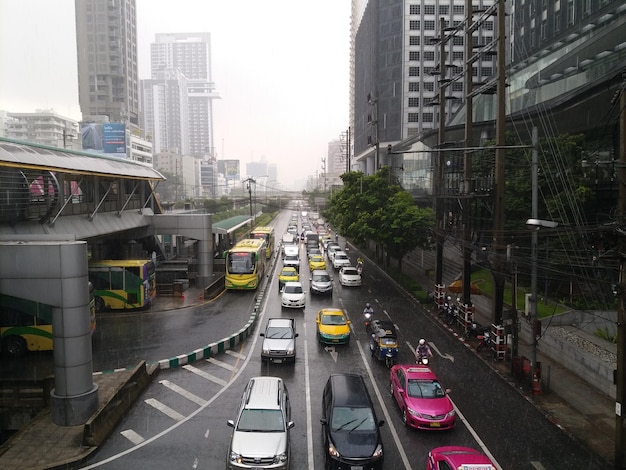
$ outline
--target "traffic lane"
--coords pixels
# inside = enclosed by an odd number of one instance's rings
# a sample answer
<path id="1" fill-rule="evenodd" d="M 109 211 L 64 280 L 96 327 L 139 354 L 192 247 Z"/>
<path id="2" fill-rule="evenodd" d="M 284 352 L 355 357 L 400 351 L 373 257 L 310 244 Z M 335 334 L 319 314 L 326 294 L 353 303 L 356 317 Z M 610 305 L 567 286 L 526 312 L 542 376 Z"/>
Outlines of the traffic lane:
<path id="1" fill-rule="evenodd" d="M 232 334 L 244 326 L 253 310 L 257 292 L 239 291 L 227 291 L 214 301 L 196 306 L 169 311 L 107 312 L 98 316 L 96 330 L 93 336 L 93 368 L 97 371 L 131 366 L 142 360 L 157 361 L 193 351 Z"/>
<path id="2" fill-rule="evenodd" d="M 422 307 L 413 303 L 403 295 L 393 300 L 393 308 L 388 308 L 384 302 L 380 303 L 384 310 L 393 311 L 390 315 L 398 327 L 403 345 L 415 347 L 420 337 L 424 337 L 435 346 L 435 357 L 431 366 L 445 387 L 452 389 L 451 397 L 504 468 L 530 468 L 531 462 L 539 462 L 547 468 L 552 465 L 560 469 L 565 461 L 577 469 L 582 465 L 591 465 L 587 468 L 602 468 L 604 464 L 599 458 L 577 444 L 551 422 L 479 357 L 471 351 L 428 312 Z M 385 291 L 378 283 L 372 287 L 372 294 L 382 299 Z"/>

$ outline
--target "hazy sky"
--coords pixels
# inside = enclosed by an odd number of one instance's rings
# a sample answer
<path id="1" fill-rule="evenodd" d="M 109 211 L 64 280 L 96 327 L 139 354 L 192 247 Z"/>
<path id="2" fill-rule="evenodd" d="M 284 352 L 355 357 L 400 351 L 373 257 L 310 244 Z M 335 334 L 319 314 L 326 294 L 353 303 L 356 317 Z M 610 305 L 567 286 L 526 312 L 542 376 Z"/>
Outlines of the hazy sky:
<path id="1" fill-rule="evenodd" d="M 241 159 L 245 175 L 245 162 L 262 160 L 278 164 L 279 180 L 283 186 L 321 170 L 321 159 L 326 157 L 328 142 L 337 139 L 348 127 L 350 0 L 344 0 L 182 0 L 137 0 L 139 73 L 140 79 L 150 78 L 150 47 L 156 33 L 179 32 L 207 32 L 211 33 L 213 81 L 221 99 L 214 101 L 215 143 L 218 158 Z M 0 110 L 15 112 L 33 112 L 37 109 L 51 109 L 64 116 L 79 120 L 81 116 L 78 101 L 74 0 L 0 0 Z"/>

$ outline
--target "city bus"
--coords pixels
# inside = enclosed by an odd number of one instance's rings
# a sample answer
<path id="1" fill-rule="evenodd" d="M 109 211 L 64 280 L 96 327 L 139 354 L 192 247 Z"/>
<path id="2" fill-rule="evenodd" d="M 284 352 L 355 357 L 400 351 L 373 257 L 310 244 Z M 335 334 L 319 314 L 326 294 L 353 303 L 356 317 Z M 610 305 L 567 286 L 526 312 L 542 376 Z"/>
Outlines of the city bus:
<path id="1" fill-rule="evenodd" d="M 53 347 L 52 320 L 52 306 L 47 304 L 2 294 L 0 294 L 0 343 L 3 354 L 14 357 L 22 355 L 28 351 L 51 351 Z M 89 282 L 89 310 L 91 335 L 96 330 L 96 320 L 93 290 L 93 286 Z"/>
<path id="2" fill-rule="evenodd" d="M 147 308 L 156 297 L 156 267 L 151 259 L 133 259 L 129 260 L 101 260 L 89 262 L 89 280 L 93 283 L 95 300 L 95 306 L 97 313 L 108 309 L 113 310 L 131 310 Z"/>
<path id="3" fill-rule="evenodd" d="M 268 226 L 257 226 L 251 233 L 251 238 L 256 239 L 260 239 L 265 240 L 266 244 L 266 258 L 269 259 L 272 255 L 273 250 L 275 245 L 275 234 L 274 227 Z"/>
<path id="4" fill-rule="evenodd" d="M 260 239 L 244 239 L 239 242 L 225 254 L 225 288 L 236 290 L 253 290 L 257 289 L 263 277 L 265 271 L 266 255 L 265 241 Z"/>

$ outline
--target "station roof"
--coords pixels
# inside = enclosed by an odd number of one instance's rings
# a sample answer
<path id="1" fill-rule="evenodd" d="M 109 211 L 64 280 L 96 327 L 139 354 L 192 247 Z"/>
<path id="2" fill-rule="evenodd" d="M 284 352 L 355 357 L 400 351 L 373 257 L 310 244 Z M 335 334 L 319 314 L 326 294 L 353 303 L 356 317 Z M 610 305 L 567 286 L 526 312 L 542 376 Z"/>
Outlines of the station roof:
<path id="1" fill-rule="evenodd" d="M 212 229 L 213 233 L 228 234 L 245 225 L 250 222 L 250 216 L 246 215 L 240 215 L 236 216 L 216 222 L 212 222 Z"/>
<path id="2" fill-rule="evenodd" d="M 162 180 L 166 179 L 160 172 L 149 166 L 123 158 L 118 158 L 106 155 L 62 149 L 0 137 L 0 167 L 23 168 L 74 174 L 96 175 L 106 177 L 135 178 L 153 180 Z"/>

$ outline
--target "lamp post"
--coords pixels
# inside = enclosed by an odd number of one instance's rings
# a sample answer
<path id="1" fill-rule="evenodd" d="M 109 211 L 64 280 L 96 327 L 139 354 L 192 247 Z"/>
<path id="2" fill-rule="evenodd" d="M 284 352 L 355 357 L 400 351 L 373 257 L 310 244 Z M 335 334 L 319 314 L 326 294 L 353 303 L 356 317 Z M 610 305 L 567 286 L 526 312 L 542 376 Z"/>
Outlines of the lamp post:
<path id="1" fill-rule="evenodd" d="M 526 222 L 527 227 L 532 230 L 531 239 L 531 288 L 530 307 L 531 325 L 533 338 L 532 339 L 531 370 L 531 390 L 535 378 L 537 363 L 537 345 L 540 334 L 537 317 L 537 269 L 538 255 L 537 246 L 539 229 L 544 228 L 549 228 L 553 229 L 558 226 L 558 222 L 533 218 L 529 218 Z"/>

